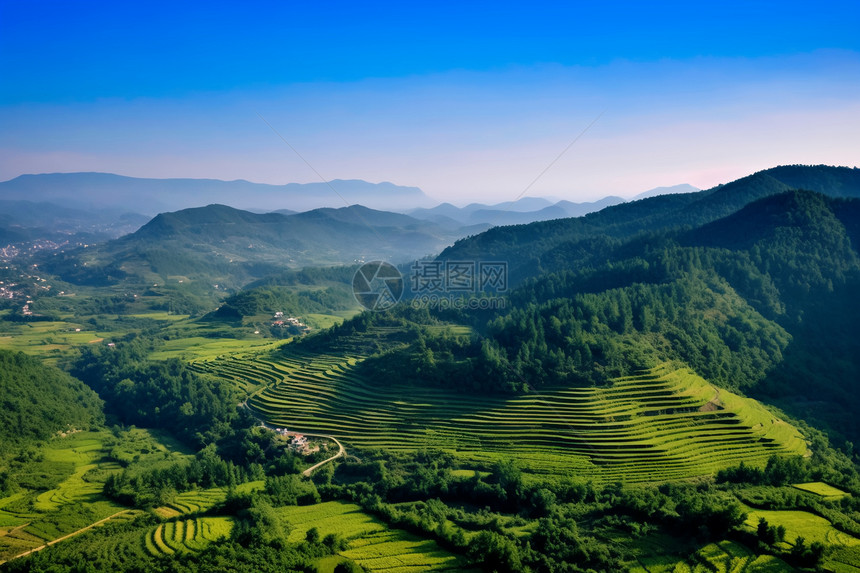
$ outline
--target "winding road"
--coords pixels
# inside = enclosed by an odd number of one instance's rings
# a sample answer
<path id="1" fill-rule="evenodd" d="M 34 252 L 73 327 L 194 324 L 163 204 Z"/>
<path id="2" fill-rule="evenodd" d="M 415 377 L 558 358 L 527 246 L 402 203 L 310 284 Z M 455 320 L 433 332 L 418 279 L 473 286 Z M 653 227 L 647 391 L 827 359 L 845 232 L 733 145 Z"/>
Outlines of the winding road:
<path id="1" fill-rule="evenodd" d="M 335 455 L 320 462 L 303 471 L 302 474 L 305 476 L 309 476 L 317 469 L 327 463 L 346 455 L 346 450 L 340 441 L 336 438 L 330 435 L 290 431 L 286 434 L 293 435 L 300 434 L 306 436 L 328 439 L 336 443 L 339 449 Z M 251 407 L 247 403 L 247 399 L 239 404 L 246 409 L 252 416 L 260 422 L 262 426 L 272 430 L 276 430 L 273 426 L 257 416 Z"/>
<path id="2" fill-rule="evenodd" d="M 108 521 L 122 514 L 131 512 L 133 510 L 123 510 L 93 523 L 85 527 L 50 541 L 43 545 L 34 548 L 12 557 L 6 561 L 0 561 L 0 564 L 29 555 L 42 550 L 50 546 L 80 534 L 90 529 Z"/>
<path id="3" fill-rule="evenodd" d="M 316 464 L 307 469 L 303 473 L 304 476 L 309 476 L 317 469 L 323 465 L 334 460 L 339 457 L 346 456 L 346 451 L 343 445 L 335 438 L 333 436 L 317 434 L 303 434 L 304 436 L 325 438 L 333 441 L 339 446 L 339 450 L 335 455 Z"/>

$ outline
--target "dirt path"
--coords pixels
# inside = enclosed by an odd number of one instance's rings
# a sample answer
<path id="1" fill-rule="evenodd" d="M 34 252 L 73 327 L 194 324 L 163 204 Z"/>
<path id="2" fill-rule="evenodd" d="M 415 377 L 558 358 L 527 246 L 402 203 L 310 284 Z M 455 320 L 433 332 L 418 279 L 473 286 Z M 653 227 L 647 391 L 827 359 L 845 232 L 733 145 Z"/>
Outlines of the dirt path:
<path id="1" fill-rule="evenodd" d="M 333 456 L 314 465 L 303 472 L 303 476 L 309 476 L 317 469 L 323 465 L 334 460 L 339 457 L 346 456 L 346 451 L 342 444 L 335 438 L 331 436 L 318 434 L 302 434 L 311 437 L 319 437 L 329 439 L 335 442 L 339 446 L 339 451 Z"/>
<path id="2" fill-rule="evenodd" d="M 0 564 L 29 555 L 30 554 L 40 551 L 50 546 L 80 534 L 88 530 L 112 519 L 122 514 L 130 512 L 132 510 L 123 510 L 91 524 L 85 527 L 63 536 L 48 542 L 41 546 L 32 549 L 12 557 L 6 561 L 0 561 Z"/>
<path id="3" fill-rule="evenodd" d="M 339 448 L 338 453 L 333 456 L 322 461 L 303 471 L 303 476 L 309 476 L 317 469 L 323 465 L 338 458 L 346 455 L 346 450 L 339 440 L 330 435 L 316 434 L 292 431 L 287 433 L 291 435 L 300 434 L 310 437 L 318 437 L 331 440 L 337 444 Z M 247 399 L 239 404 L 244 408 L 265 427 L 271 430 L 276 428 L 269 424 L 264 420 L 258 417 L 251 407 L 247 404 Z"/>

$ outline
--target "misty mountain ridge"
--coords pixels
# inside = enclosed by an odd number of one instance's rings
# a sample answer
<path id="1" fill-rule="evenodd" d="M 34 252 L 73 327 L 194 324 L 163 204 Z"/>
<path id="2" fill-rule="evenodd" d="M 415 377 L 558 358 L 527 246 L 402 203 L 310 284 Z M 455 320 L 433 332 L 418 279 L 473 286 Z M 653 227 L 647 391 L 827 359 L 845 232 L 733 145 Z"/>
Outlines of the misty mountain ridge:
<path id="1" fill-rule="evenodd" d="M 457 260 L 508 260 L 511 280 L 515 282 L 570 264 L 570 260 L 585 260 L 606 248 L 614 241 L 629 239 L 637 235 L 687 227 L 698 227 L 732 214 L 756 200 L 794 190 L 801 183 L 805 189 L 833 197 L 860 197 L 860 168 L 817 166 L 787 166 L 761 171 L 724 185 L 694 193 L 665 194 L 611 206 L 584 216 L 493 228 L 482 234 L 460 240 L 441 254 L 440 259 Z M 785 178 L 790 184 L 777 178 Z"/>
<path id="2" fill-rule="evenodd" d="M 135 231 L 149 220 L 147 216 L 113 209 L 100 209 L 86 210 L 60 206 L 52 203 L 21 200 L 0 200 L 0 247 L 11 245 L 22 246 L 40 241 L 51 241 L 56 243 L 81 244 L 105 241 L 122 236 Z"/>
<path id="3" fill-rule="evenodd" d="M 443 203 L 431 209 L 418 208 L 406 212 L 416 218 L 432 221 L 440 225 L 463 224 L 481 224 L 500 225 L 527 224 L 532 222 L 571 217 L 578 217 L 625 201 L 621 197 L 609 196 L 596 201 L 579 203 L 563 200 L 552 202 L 548 199 L 536 197 L 525 197 L 518 200 L 491 205 L 472 203 L 461 208 L 449 203 Z"/>
<path id="4" fill-rule="evenodd" d="M 580 216 L 613 204 L 624 202 L 620 197 L 606 197 L 597 201 L 580 203 L 536 197 L 527 197 L 495 204 L 472 203 L 461 208 L 448 203 L 438 204 L 418 187 L 402 186 L 387 182 L 373 183 L 358 179 L 278 185 L 256 183 L 244 180 L 227 181 L 211 179 L 175 178 L 162 179 L 130 177 L 108 173 L 81 172 L 75 173 L 28 174 L 0 183 L 0 195 L 6 200 L 31 201 L 35 198 L 44 203 L 51 203 L 61 208 L 84 212 L 117 213 L 133 212 L 150 215 L 210 204 L 221 204 L 252 212 L 302 212 L 324 207 L 335 208 L 357 204 L 380 210 L 402 212 L 446 226 L 452 225 L 450 219 L 459 224 L 519 224 L 562 217 Z M 640 195 L 693 190 L 692 186 L 659 187 Z"/>
<path id="5" fill-rule="evenodd" d="M 138 178 L 105 173 L 55 173 L 51 174 L 25 175 L 0 183 L 0 195 L 7 199 L 30 199 L 34 197 L 64 206 L 79 209 L 116 209 L 151 214 L 199 206 L 203 204 L 227 204 L 237 208 L 270 211 L 281 209 L 304 211 L 322 207 L 338 208 L 348 204 L 362 204 L 376 209 L 400 210 L 437 204 L 417 187 L 399 186 L 388 182 L 372 183 L 361 180 L 335 180 L 325 183 L 292 183 L 281 185 L 255 183 L 244 180 L 226 181 L 211 179 L 174 178 L 168 179 Z"/>
<path id="6" fill-rule="evenodd" d="M 693 193 L 701 191 L 701 189 L 689 184 L 684 183 L 672 186 L 663 186 L 651 189 L 636 195 L 630 200 L 633 201 L 661 195 L 684 193 Z"/>
<path id="7" fill-rule="evenodd" d="M 127 280 L 134 282 L 163 282 L 168 277 L 204 278 L 206 282 L 237 286 L 278 269 L 309 266 L 353 264 L 360 261 L 381 259 L 401 263 L 436 254 L 459 238 L 486 230 L 487 226 L 467 226 L 452 230 L 402 214 L 380 211 L 357 205 L 335 209 L 323 208 L 295 214 L 269 213 L 258 214 L 218 204 L 158 214 L 135 232 L 124 237 L 85 249 L 69 250 L 45 257 L 41 265 L 71 282 L 81 284 L 111 284 Z"/>

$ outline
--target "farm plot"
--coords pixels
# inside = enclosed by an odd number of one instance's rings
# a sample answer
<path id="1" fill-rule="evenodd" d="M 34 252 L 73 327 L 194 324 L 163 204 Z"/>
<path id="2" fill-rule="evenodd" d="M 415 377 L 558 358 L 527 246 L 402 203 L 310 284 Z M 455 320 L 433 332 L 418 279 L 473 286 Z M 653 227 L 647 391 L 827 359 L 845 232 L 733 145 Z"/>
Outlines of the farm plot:
<path id="1" fill-rule="evenodd" d="M 601 481 L 650 482 L 689 478 L 740 463 L 763 466 L 772 454 L 805 454 L 806 445 L 798 431 L 755 402 L 711 385 L 687 369 L 674 370 L 666 366 L 615 381 L 611 386 L 600 388 L 561 388 L 510 398 L 456 394 L 444 389 L 410 386 L 387 380 L 384 385 L 357 376 L 353 366 L 361 357 L 310 354 L 283 348 L 278 355 L 212 361 L 197 365 L 201 370 L 237 382 L 237 373 L 263 387 L 247 401 L 255 414 L 275 425 L 306 432 L 332 435 L 350 446 L 399 450 L 435 448 L 452 452 L 465 462 L 485 466 L 501 456 L 517 458 L 528 471 L 540 474 L 574 474 Z"/>
<path id="2" fill-rule="evenodd" d="M 124 433 L 120 442 L 111 432 L 79 432 L 53 439 L 41 450 L 44 459 L 15 475 L 25 490 L 0 500 L 0 562 L 91 525 L 126 508 L 104 497 L 102 493 L 105 480 L 136 456 L 143 459 L 184 459 L 186 454 L 171 451 L 164 443 L 171 443 L 153 431 L 134 429 Z M 53 478 L 48 487 L 43 487 L 47 476 Z"/>
<path id="3" fill-rule="evenodd" d="M 200 513 L 205 512 L 226 499 L 227 491 L 222 488 L 211 488 L 209 489 L 192 490 L 178 494 L 172 502 L 154 510 L 161 516 L 169 519 L 180 515 Z M 264 481 L 255 481 L 241 484 L 235 489 L 239 493 L 247 493 L 263 487 Z"/>
<path id="4" fill-rule="evenodd" d="M 322 536 L 332 533 L 348 539 L 356 537 L 385 531 L 388 527 L 380 521 L 362 512 L 358 505 L 333 501 L 307 506 L 290 506 L 277 508 L 278 513 L 290 523 L 293 528 L 288 539 L 289 543 L 303 541 L 308 530 L 316 527 Z"/>
<path id="5" fill-rule="evenodd" d="M 189 551 L 198 551 L 204 548 L 208 543 L 223 538 L 229 537 L 233 526 L 233 518 L 221 516 L 207 516 L 164 522 L 144 533 L 142 544 L 146 552 L 153 556 L 168 555 L 178 552 Z"/>
<path id="6" fill-rule="evenodd" d="M 0 560 L 6 559 L 82 528 L 115 513 L 123 508 L 103 497 L 101 493 L 104 482 L 90 478 L 93 471 L 111 472 L 119 467 L 115 462 L 104 459 L 106 453 L 103 445 L 104 433 L 92 432 L 82 432 L 51 441 L 42 451 L 44 455 L 43 469 L 38 465 L 31 468 L 32 473 L 49 473 L 62 470 L 67 477 L 49 489 L 42 491 L 28 489 L 0 501 Z M 39 479 L 39 476 L 21 474 L 24 479 Z"/>
<path id="7" fill-rule="evenodd" d="M 690 553 L 689 548 L 673 539 L 668 539 L 663 536 L 656 536 L 636 541 L 637 561 L 628 565 L 628 570 L 632 573 L 755 573 L 765 572 L 781 573 L 795 570 L 783 561 L 771 555 L 758 555 L 739 543 L 727 540 L 709 544 Z M 687 556 L 680 556 L 678 552 L 687 548 Z"/>
<path id="8" fill-rule="evenodd" d="M 385 571 L 389 573 L 407 573 L 438 570 L 460 570 L 463 564 L 461 558 L 441 549 L 434 541 L 421 539 L 402 531 L 391 530 L 364 536 L 352 541 L 349 548 L 340 554 L 352 560 L 371 571 Z"/>
<path id="9" fill-rule="evenodd" d="M 403 531 L 389 528 L 377 519 L 362 512 L 358 505 L 338 502 L 326 502 L 310 506 L 286 507 L 278 508 L 278 512 L 295 528 L 290 532 L 289 542 L 297 542 L 303 539 L 309 529 L 316 527 L 322 537 L 332 533 L 349 540 L 349 547 L 339 554 L 348 558 L 371 571 L 384 571 L 388 573 L 401 573 L 440 570 L 461 570 L 465 564 L 462 558 L 440 548 L 436 542 L 420 538 Z"/>
<path id="10" fill-rule="evenodd" d="M 760 518 L 766 519 L 769 524 L 776 526 L 781 525 L 786 528 L 786 541 L 792 543 L 798 536 L 803 537 L 808 544 L 817 541 L 828 545 L 852 547 L 860 545 L 860 540 L 848 534 L 834 528 L 830 521 L 822 517 L 806 511 L 778 510 L 762 510 L 750 508 L 745 508 L 748 516 L 745 525 L 752 530 L 756 528 Z"/>
<path id="11" fill-rule="evenodd" d="M 822 482 L 810 482 L 808 483 L 795 484 L 791 487 L 804 491 L 826 498 L 837 499 L 848 495 L 846 492 Z"/>

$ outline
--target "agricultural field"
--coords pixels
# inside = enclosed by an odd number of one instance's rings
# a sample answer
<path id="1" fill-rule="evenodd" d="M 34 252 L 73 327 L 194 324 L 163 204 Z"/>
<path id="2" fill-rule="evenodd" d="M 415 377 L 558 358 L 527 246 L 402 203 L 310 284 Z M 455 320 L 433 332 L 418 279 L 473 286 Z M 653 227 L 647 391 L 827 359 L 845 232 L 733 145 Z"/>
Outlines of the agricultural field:
<path id="1" fill-rule="evenodd" d="M 315 527 L 322 538 L 331 533 L 349 541 L 348 547 L 337 556 L 323 559 L 319 566 L 332 568 L 344 558 L 354 560 L 371 571 L 385 571 L 391 573 L 404 573 L 412 571 L 459 570 L 463 563 L 461 558 L 442 549 L 433 541 L 420 538 L 400 530 L 393 530 L 377 519 L 365 513 L 355 504 L 332 501 L 314 505 L 279 507 L 275 509 L 290 525 L 289 543 L 297 543 L 304 540 L 308 530 Z M 209 542 L 229 535 L 234 523 L 233 518 L 224 516 L 183 516 L 178 514 L 170 519 L 146 530 L 142 535 L 140 542 L 148 554 L 154 557 L 186 551 L 200 550 Z M 255 484 L 243 484 L 245 488 L 253 488 Z"/>
<path id="2" fill-rule="evenodd" d="M 848 495 L 847 493 L 826 483 L 820 482 L 808 482 L 810 483 L 794 484 L 793 487 L 802 491 L 808 492 L 825 498 L 837 499 Z"/>
<path id="3" fill-rule="evenodd" d="M 241 326 L 181 319 L 174 322 L 164 330 L 169 337 L 158 350 L 149 355 L 152 360 L 164 360 L 170 358 L 177 358 L 186 362 L 205 361 L 228 357 L 235 357 L 270 352 L 289 342 L 290 338 L 281 339 L 268 337 L 266 324 L 272 320 L 270 313 L 242 320 Z M 338 315 L 320 314 L 308 314 L 307 317 L 314 328 L 322 329 L 341 323 L 345 317 L 352 316 L 356 311 L 345 311 Z"/>
<path id="4" fill-rule="evenodd" d="M 105 459 L 104 433 L 83 432 L 52 441 L 44 450 L 43 459 L 25 466 L 15 476 L 21 484 L 21 491 L 0 500 L 0 561 L 49 542 L 125 509 L 103 497 L 101 493 L 104 481 L 100 477 L 120 468 L 115 461 Z"/>
<path id="5" fill-rule="evenodd" d="M 145 532 L 143 536 L 143 543 L 147 553 L 154 557 L 186 551 L 198 551 L 211 542 L 223 538 L 229 537 L 234 523 L 233 518 L 226 516 L 206 516 L 202 517 L 192 517 L 167 521 Z"/>
<path id="6" fill-rule="evenodd" d="M 839 572 L 855 572 L 860 571 L 860 539 L 837 529 L 825 518 L 806 511 L 794 510 L 764 510 L 747 508 L 747 519 L 744 526 L 750 531 L 755 531 L 760 518 L 765 518 L 770 526 L 783 526 L 786 530 L 785 541 L 782 545 L 789 548 L 798 537 L 802 537 L 806 544 L 817 542 L 823 543 L 831 548 L 824 560 L 825 570 Z"/>
<path id="7" fill-rule="evenodd" d="M 193 490 L 177 494 L 174 500 L 166 505 L 159 507 L 154 510 L 160 516 L 166 518 L 173 518 L 183 515 L 204 513 L 216 505 L 223 502 L 226 498 L 227 492 L 225 488 L 208 488 L 210 489 Z M 264 481 L 255 481 L 242 484 L 236 487 L 236 492 L 242 494 L 263 488 Z"/>
<path id="8" fill-rule="evenodd" d="M 384 571 L 388 573 L 403 573 L 425 571 L 462 570 L 463 562 L 461 558 L 439 547 L 435 541 L 420 538 L 403 531 L 389 528 L 385 524 L 361 511 L 360 507 L 354 504 L 333 501 L 309 506 L 282 507 L 277 510 L 294 528 L 290 534 L 289 541 L 296 542 L 303 540 L 308 530 L 316 526 L 321 536 L 333 533 L 349 540 L 349 546 L 339 554 L 348 558 L 371 571 Z"/>
<path id="9" fill-rule="evenodd" d="M 323 330 L 342 323 L 345 319 L 349 319 L 359 313 L 358 309 L 343 311 L 331 311 L 333 314 L 306 313 L 302 318 L 309 326 L 316 330 Z"/>
<path id="10" fill-rule="evenodd" d="M 177 358 L 184 361 L 209 360 L 240 353 L 249 353 L 271 351 L 288 342 L 288 340 L 277 340 L 250 335 L 250 338 L 212 338 L 199 336 L 165 341 L 162 347 L 149 356 L 154 360 L 165 360 L 171 358 Z"/>
<path id="11" fill-rule="evenodd" d="M 751 508 L 746 508 L 747 516 L 746 527 L 754 531 L 758 524 L 760 518 L 766 519 L 769 524 L 775 526 L 782 525 L 786 530 L 785 540 L 792 544 L 797 537 L 803 537 L 807 543 L 820 542 L 829 545 L 851 547 L 860 545 L 860 539 L 838 530 L 825 518 L 806 511 L 788 510 L 763 510 Z"/>
<path id="12" fill-rule="evenodd" d="M 637 561 L 626 564 L 630 573 L 742 573 L 765 572 L 782 573 L 795 570 L 783 561 L 771 555 L 758 555 L 743 545 L 733 541 L 727 540 L 709 544 L 697 549 L 675 538 L 664 535 L 653 535 L 634 541 L 634 551 Z"/>
<path id="13" fill-rule="evenodd" d="M 654 482 L 704 475 L 743 462 L 761 467 L 772 454 L 805 454 L 806 444 L 797 430 L 758 403 L 713 386 L 687 369 L 675 370 L 667 366 L 615 381 L 611 386 L 599 388 L 567 388 L 514 397 L 494 397 L 459 394 L 452 396 L 449 390 L 405 385 L 389 380 L 384 385 L 363 379 L 353 371 L 361 356 L 317 355 L 286 347 L 276 354 L 195 363 L 197 369 L 229 380 L 252 396 L 247 403 L 258 416 L 273 424 L 305 432 L 332 435 L 349 446 L 395 450 L 439 449 L 453 453 L 467 465 L 486 466 L 501 458 L 516 458 L 526 470 L 538 474 L 574 474 L 599 481 Z"/>
<path id="14" fill-rule="evenodd" d="M 81 345 L 101 343 L 116 333 L 99 330 L 93 330 L 92 326 L 80 323 L 71 319 L 67 321 L 47 321 L 16 323 L 0 321 L 0 348 L 18 351 L 33 355 L 47 357 L 49 363 L 54 362 L 58 356 L 69 351 L 75 347 Z"/>
<path id="15" fill-rule="evenodd" d="M 109 432 L 81 432 L 53 439 L 41 451 L 41 457 L 25 465 L 13 476 L 19 484 L 20 491 L 0 500 L 0 562 L 75 532 L 92 524 L 127 509 L 103 496 L 102 491 L 107 476 L 118 471 L 122 464 L 134 459 L 182 459 L 188 455 L 171 449 L 174 444 L 168 440 L 167 446 L 153 433 L 138 428 L 125 433 L 119 440 Z"/>

